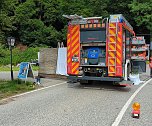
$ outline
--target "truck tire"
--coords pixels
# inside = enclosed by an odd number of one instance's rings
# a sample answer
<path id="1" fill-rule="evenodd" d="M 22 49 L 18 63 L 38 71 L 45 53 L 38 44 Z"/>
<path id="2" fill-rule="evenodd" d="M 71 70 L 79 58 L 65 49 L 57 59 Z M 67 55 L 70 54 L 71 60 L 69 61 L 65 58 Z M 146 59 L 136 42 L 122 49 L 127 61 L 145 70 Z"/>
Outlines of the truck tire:
<path id="1" fill-rule="evenodd" d="M 88 81 L 86 80 L 80 80 L 80 85 L 84 85 L 88 83 Z"/>
<path id="2" fill-rule="evenodd" d="M 88 85 L 92 84 L 92 80 L 80 80 L 80 84 L 83 85 Z"/>

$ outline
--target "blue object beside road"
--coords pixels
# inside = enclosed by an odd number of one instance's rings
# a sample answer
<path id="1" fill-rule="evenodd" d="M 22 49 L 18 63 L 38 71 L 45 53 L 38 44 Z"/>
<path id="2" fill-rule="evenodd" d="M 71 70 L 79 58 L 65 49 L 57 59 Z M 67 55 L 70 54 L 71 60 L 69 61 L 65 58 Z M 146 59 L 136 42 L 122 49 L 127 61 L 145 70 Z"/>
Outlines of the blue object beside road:
<path id="1" fill-rule="evenodd" d="M 26 79 L 28 74 L 29 64 L 28 62 L 22 62 L 20 65 L 20 69 L 18 74 L 18 78 L 21 79 Z"/>

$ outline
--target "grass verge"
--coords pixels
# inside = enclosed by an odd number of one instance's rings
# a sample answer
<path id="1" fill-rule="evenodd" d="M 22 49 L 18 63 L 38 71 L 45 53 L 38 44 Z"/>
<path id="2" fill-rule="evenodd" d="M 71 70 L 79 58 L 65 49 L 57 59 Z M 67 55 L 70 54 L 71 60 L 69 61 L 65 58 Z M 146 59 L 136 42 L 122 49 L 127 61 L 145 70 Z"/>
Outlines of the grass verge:
<path id="1" fill-rule="evenodd" d="M 7 66 L 0 66 L 0 71 L 10 71 L 11 68 Z M 32 66 L 32 70 L 34 71 L 38 71 L 39 70 L 39 66 Z M 19 71 L 20 68 L 15 66 L 11 69 L 13 69 L 13 71 Z"/>
<path id="2" fill-rule="evenodd" d="M 8 81 L 4 81 L 0 80 L 0 100 L 8 97 L 11 96 L 21 93 L 22 93 L 36 89 L 35 88 L 35 86 L 33 86 L 32 82 L 28 82 L 24 83 L 26 82 L 20 80 Z"/>

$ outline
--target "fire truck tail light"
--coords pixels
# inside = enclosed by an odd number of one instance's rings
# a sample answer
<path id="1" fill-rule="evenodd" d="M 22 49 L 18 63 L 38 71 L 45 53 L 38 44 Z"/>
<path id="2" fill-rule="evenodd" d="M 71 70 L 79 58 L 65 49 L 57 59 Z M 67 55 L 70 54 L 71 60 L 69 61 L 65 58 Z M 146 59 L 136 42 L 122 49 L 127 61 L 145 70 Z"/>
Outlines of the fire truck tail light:
<path id="1" fill-rule="evenodd" d="M 79 57 L 72 57 L 72 62 L 79 62 Z"/>
<path id="2" fill-rule="evenodd" d="M 82 70 L 82 67 L 79 67 L 79 70 Z"/>
<path id="3" fill-rule="evenodd" d="M 81 71 L 83 70 L 79 71 L 79 75 L 83 75 L 83 71 Z"/>

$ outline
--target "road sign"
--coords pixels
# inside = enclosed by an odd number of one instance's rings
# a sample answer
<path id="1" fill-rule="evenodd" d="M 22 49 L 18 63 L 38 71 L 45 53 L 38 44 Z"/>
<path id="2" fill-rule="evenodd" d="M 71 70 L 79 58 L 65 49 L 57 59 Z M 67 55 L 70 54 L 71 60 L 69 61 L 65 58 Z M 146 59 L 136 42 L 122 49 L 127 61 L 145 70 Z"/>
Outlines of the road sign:
<path id="1" fill-rule="evenodd" d="M 21 79 L 27 79 L 27 77 L 30 77 L 34 78 L 34 77 L 33 73 L 32 68 L 29 62 L 22 62 L 20 65 L 20 69 L 18 74 L 18 78 Z"/>

